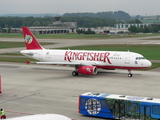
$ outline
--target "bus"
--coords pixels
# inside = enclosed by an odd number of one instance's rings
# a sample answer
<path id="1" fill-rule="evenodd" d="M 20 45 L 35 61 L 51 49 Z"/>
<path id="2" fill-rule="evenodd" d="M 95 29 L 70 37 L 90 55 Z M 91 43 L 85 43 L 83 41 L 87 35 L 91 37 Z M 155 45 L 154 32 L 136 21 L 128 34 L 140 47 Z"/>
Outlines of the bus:
<path id="1" fill-rule="evenodd" d="M 79 94 L 79 99 L 78 108 L 79 108 L 78 112 L 81 114 L 89 116 L 106 118 L 113 119 L 117 119 L 128 120 L 126 119 L 135 120 L 160 120 L 160 99 L 156 98 L 141 97 L 122 95 L 111 94 L 101 93 L 88 92 L 80 95 Z"/>

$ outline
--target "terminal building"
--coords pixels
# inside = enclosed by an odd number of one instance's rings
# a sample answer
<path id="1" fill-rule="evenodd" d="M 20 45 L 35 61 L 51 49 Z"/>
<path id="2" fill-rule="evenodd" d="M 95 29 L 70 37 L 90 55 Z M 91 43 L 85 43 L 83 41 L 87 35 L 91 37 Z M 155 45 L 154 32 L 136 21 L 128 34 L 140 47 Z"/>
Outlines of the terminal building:
<path id="1" fill-rule="evenodd" d="M 121 29 L 127 29 L 132 26 L 139 27 L 144 27 L 142 28 L 147 27 L 152 24 L 149 23 L 145 24 L 138 23 L 140 24 L 116 24 L 115 23 L 114 28 Z"/>
<path id="2" fill-rule="evenodd" d="M 60 21 L 60 17 L 58 16 L 56 17 L 55 18 L 55 22 L 52 22 L 54 23 L 47 25 L 49 26 L 33 26 L 28 28 L 34 33 L 32 34 L 59 34 L 68 33 L 75 32 L 77 28 L 77 22 L 62 22 Z M 17 33 L 21 32 L 21 28 L 11 28 L 11 32 L 13 33 Z"/>

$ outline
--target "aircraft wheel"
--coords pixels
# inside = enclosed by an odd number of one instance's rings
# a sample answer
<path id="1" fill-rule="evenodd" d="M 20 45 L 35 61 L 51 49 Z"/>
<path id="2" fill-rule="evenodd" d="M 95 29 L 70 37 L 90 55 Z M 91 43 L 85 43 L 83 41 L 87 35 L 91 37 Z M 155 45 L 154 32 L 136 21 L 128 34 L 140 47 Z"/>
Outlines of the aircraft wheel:
<path id="1" fill-rule="evenodd" d="M 128 77 L 132 77 L 132 74 L 130 73 L 129 72 Z"/>
<path id="2" fill-rule="evenodd" d="M 75 71 L 73 71 L 72 74 L 73 76 L 77 76 L 79 73 Z"/>

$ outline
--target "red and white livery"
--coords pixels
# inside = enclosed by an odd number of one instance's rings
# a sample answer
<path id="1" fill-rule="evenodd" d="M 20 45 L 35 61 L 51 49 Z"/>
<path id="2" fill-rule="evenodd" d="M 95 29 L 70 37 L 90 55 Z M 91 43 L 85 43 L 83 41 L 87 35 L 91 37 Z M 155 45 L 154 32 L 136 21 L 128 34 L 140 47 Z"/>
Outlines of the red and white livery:
<path id="1" fill-rule="evenodd" d="M 21 53 L 26 56 L 41 61 L 39 62 L 34 62 L 37 64 L 43 64 L 62 65 L 66 65 L 75 67 L 75 69 L 72 73 L 73 76 L 77 76 L 78 74 L 93 75 L 97 74 L 99 68 L 108 70 L 123 69 L 127 69 L 129 72 L 128 77 L 132 77 L 131 69 L 142 69 L 147 68 L 151 66 L 151 62 L 143 57 L 141 54 L 136 53 L 127 51 L 128 52 L 118 51 L 100 51 L 72 50 L 59 50 L 51 49 L 53 50 L 44 49 L 39 43 L 31 32 L 27 27 L 22 27 L 23 32 L 26 46 L 26 50 L 22 50 Z"/>

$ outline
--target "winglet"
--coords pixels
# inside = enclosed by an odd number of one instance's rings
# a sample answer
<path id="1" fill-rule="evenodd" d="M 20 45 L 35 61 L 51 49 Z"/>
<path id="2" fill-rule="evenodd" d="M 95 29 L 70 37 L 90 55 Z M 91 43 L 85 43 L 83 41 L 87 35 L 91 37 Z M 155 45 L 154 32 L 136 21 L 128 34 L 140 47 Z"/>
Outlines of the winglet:
<path id="1" fill-rule="evenodd" d="M 40 44 L 32 33 L 29 29 L 28 27 L 22 27 L 22 29 L 25 41 L 26 45 L 26 49 L 28 50 L 35 49 L 43 49 L 43 48 Z"/>

